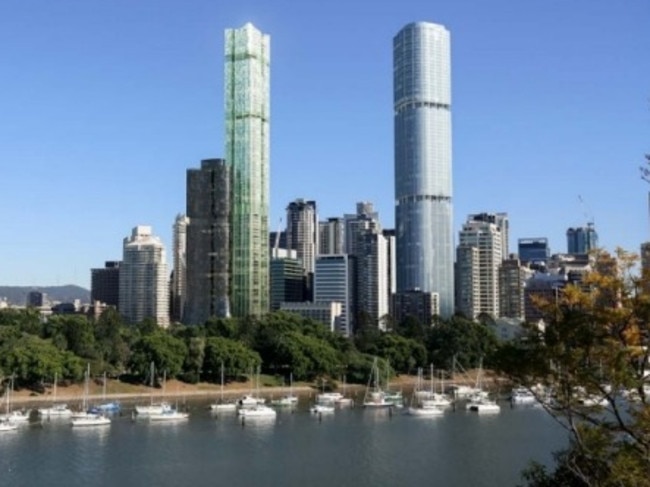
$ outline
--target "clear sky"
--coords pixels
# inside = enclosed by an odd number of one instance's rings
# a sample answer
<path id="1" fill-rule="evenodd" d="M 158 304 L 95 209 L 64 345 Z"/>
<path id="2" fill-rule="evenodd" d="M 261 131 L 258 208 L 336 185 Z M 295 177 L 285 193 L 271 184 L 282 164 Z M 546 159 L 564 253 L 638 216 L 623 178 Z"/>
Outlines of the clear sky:
<path id="1" fill-rule="evenodd" d="M 602 247 L 637 250 L 641 241 L 649 240 L 648 185 L 640 179 L 638 169 L 650 147 L 650 8 L 649 0 L 327 0 L 3 0 L 0 7 L 0 285 L 89 285 L 91 268 L 122 257 L 122 240 L 136 224 L 149 224 L 164 241 L 170 258 L 174 216 L 185 211 L 185 169 L 199 166 L 201 159 L 224 156 L 223 29 L 251 22 L 271 36 L 271 231 L 276 229 L 288 203 L 298 197 L 316 200 L 321 219 L 354 212 L 356 201 L 374 201 L 384 228 L 394 227 L 392 79 L 392 38 L 407 22 L 430 21 L 443 24 L 451 31 L 454 207 L 455 235 L 469 213 L 506 211 L 510 216 L 511 248 L 519 237 L 548 236 L 553 252 L 566 252 L 565 230 L 594 218 Z"/>

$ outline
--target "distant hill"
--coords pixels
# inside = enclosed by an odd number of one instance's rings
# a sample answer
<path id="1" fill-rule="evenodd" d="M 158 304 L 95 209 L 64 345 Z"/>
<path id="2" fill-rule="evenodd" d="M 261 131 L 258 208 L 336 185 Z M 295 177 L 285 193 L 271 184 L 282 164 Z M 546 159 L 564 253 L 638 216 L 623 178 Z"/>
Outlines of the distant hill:
<path id="1" fill-rule="evenodd" d="M 65 285 L 63 286 L 0 286 L 0 300 L 4 298 L 12 305 L 23 306 L 26 304 L 27 296 L 30 291 L 38 291 L 47 294 L 47 297 L 50 302 L 72 302 L 76 299 L 80 300 L 82 304 L 90 303 L 90 291 L 79 286 L 75 285 Z"/>

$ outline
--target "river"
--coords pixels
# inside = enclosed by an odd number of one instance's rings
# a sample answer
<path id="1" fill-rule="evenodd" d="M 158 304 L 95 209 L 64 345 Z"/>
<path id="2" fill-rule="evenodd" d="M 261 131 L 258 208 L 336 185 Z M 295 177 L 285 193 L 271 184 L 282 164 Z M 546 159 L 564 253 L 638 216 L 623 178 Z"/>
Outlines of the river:
<path id="1" fill-rule="evenodd" d="M 334 414 L 318 416 L 308 412 L 308 397 L 302 397 L 297 411 L 280 410 L 276 420 L 248 420 L 244 423 L 234 414 L 211 415 L 204 400 L 188 403 L 190 419 L 181 423 L 154 423 L 132 418 L 129 409 L 114 417 L 110 426 L 84 429 L 72 428 L 66 419 L 31 423 L 15 431 L 0 433 L 0 486 L 88 487 L 93 486 L 255 486 L 320 487 L 347 486 L 364 487 L 416 485 L 465 486 L 471 487 L 514 486 L 521 482 L 520 471 L 533 459 L 546 464 L 552 462 L 551 452 L 566 445 L 566 433 L 543 410 L 533 407 L 512 407 L 503 400 L 499 414 L 481 415 L 459 408 L 433 418 L 406 416 L 399 411 L 353 409 L 337 410 Z"/>

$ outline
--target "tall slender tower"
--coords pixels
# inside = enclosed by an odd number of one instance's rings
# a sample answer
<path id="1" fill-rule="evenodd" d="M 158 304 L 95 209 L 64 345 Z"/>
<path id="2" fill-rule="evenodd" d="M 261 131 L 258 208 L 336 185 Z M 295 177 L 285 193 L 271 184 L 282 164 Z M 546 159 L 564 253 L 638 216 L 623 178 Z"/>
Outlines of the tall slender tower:
<path id="1" fill-rule="evenodd" d="M 315 268 L 315 261 L 319 246 L 318 239 L 319 235 L 318 228 L 318 217 L 315 201 L 306 201 L 303 199 L 298 199 L 288 204 L 287 210 L 287 224 L 286 231 L 287 247 L 292 250 L 296 250 L 298 259 L 301 260 L 303 268 L 306 273 L 313 273 Z"/>
<path id="2" fill-rule="evenodd" d="M 396 239 L 397 273 L 397 292 L 404 292 L 417 289 L 423 292 L 439 293 L 440 314 L 444 319 L 454 314 L 454 288 L 452 214 L 450 36 L 445 27 L 433 23 L 419 22 L 406 25 L 393 39 L 394 84 Z"/>
<path id="3" fill-rule="evenodd" d="M 133 324 L 140 322 L 146 318 L 154 318 L 159 326 L 165 327 L 169 325 L 169 291 L 165 249 L 159 237 L 153 235 L 151 226 L 144 226 L 140 225 L 133 228 L 131 237 L 124 238 L 123 245 L 123 257 L 119 275 L 119 310 L 126 322 Z"/>
<path id="4" fill-rule="evenodd" d="M 231 169 L 232 194 L 231 203 L 231 309 L 233 316 L 261 315 L 269 311 L 269 258 L 268 235 L 269 187 L 269 70 L 270 48 L 269 36 L 263 34 L 248 22 L 243 28 L 225 30 L 225 66 L 226 160 Z"/>
<path id="5" fill-rule="evenodd" d="M 186 254 L 187 246 L 187 227 L 189 223 L 188 217 L 179 213 L 174 221 L 173 230 L 173 272 L 171 282 L 171 307 L 170 314 L 172 319 L 176 321 L 181 321 L 186 298 L 187 278 Z"/>
<path id="6" fill-rule="evenodd" d="M 229 317 L 228 287 L 229 251 L 230 183 L 230 170 L 223 159 L 208 159 L 201 161 L 201 169 L 187 169 L 187 213 L 189 220 L 187 227 L 187 241 L 186 262 L 187 290 L 182 320 L 184 324 L 202 324 L 212 317 Z"/>

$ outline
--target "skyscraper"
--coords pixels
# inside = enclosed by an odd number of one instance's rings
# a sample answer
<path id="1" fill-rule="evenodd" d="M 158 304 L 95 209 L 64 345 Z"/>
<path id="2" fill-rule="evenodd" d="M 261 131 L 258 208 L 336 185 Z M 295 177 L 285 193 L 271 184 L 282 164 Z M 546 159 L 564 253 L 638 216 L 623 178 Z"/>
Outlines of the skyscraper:
<path id="1" fill-rule="evenodd" d="M 173 321 L 181 321 L 186 298 L 187 276 L 186 256 L 187 242 L 187 227 L 189 223 L 189 219 L 186 215 L 178 214 L 175 219 L 173 227 L 173 271 L 171 279 L 171 287 L 170 291 L 171 297 L 171 304 L 170 315 Z"/>
<path id="2" fill-rule="evenodd" d="M 133 228 L 131 237 L 125 237 L 123 244 L 123 256 L 119 274 L 119 303 L 118 308 L 123 317 L 125 322 L 134 324 L 140 322 L 146 318 L 154 318 L 159 326 L 167 326 L 169 322 L 169 291 L 165 249 L 160 239 L 152 234 L 152 228 L 148 226 L 137 226 Z"/>
<path id="3" fill-rule="evenodd" d="M 454 314 L 454 292 L 452 214 L 451 110 L 450 37 L 446 28 L 437 24 L 418 22 L 406 25 L 393 39 L 394 89 L 395 168 L 397 291 L 401 292 L 418 289 L 424 292 L 434 292 L 439 294 L 440 315 L 446 319 Z"/>
<path id="4" fill-rule="evenodd" d="M 302 266 L 305 273 L 314 273 L 315 261 L 319 246 L 318 241 L 319 234 L 318 229 L 318 217 L 315 201 L 306 201 L 303 199 L 298 199 L 288 204 L 287 210 L 287 216 L 286 239 L 288 249 L 296 250 L 298 259 L 302 262 Z"/>
<path id="5" fill-rule="evenodd" d="M 598 247 L 598 236 L 593 223 L 589 221 L 587 227 L 582 227 L 568 228 L 566 233 L 567 239 L 567 252 L 570 254 L 586 254 Z"/>
<path id="6" fill-rule="evenodd" d="M 105 261 L 105 268 L 95 268 L 91 269 L 91 303 L 98 301 L 104 304 L 117 307 L 119 302 L 119 287 L 120 261 Z"/>
<path id="7" fill-rule="evenodd" d="M 260 315 L 269 310 L 269 257 L 268 234 L 269 188 L 269 75 L 270 43 L 268 35 L 264 35 L 248 22 L 240 29 L 227 29 L 225 33 L 225 66 L 226 160 L 231 169 L 232 194 L 231 205 L 231 311 L 234 316 Z"/>
<path id="8" fill-rule="evenodd" d="M 202 324 L 212 316 L 225 317 L 229 316 L 228 288 L 230 251 L 229 241 L 230 195 L 230 169 L 223 159 L 210 159 L 201 161 L 201 168 L 187 170 L 187 213 L 189 220 L 187 227 L 186 269 L 187 295 L 183 312 L 183 324 Z"/>

